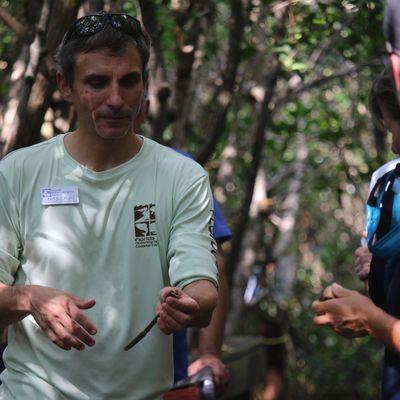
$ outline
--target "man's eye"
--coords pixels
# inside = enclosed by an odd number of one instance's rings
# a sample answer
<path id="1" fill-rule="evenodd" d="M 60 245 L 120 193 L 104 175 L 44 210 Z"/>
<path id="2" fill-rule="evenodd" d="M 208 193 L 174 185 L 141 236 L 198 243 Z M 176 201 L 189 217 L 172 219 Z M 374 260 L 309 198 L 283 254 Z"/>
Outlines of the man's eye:
<path id="1" fill-rule="evenodd" d="M 132 87 L 135 83 L 134 81 L 130 80 L 126 81 L 124 81 L 122 82 L 122 86 L 128 87 Z"/>
<path id="2" fill-rule="evenodd" d="M 140 81 L 140 77 L 130 77 L 125 79 L 124 78 L 121 82 L 121 85 L 125 87 L 130 87 L 134 86 Z"/>
<path id="3" fill-rule="evenodd" d="M 99 89 L 103 88 L 106 84 L 107 83 L 106 80 L 102 79 L 97 79 L 91 79 L 86 82 L 88 85 L 95 89 Z"/>

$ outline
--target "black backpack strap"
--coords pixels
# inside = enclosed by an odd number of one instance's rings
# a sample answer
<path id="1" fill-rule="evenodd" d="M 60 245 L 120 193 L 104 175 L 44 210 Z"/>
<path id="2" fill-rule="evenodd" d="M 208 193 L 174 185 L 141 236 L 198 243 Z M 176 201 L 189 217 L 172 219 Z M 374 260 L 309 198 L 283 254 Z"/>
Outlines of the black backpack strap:
<path id="1" fill-rule="evenodd" d="M 371 298 L 375 304 L 383 309 L 387 308 L 386 307 L 385 271 L 385 266 L 388 260 L 379 259 L 375 256 L 373 256 L 370 264 L 369 283 L 369 293 Z M 397 164 L 395 169 L 392 173 L 387 182 L 381 203 L 381 212 L 376 234 L 376 239 L 378 240 L 389 232 L 391 226 L 393 205 L 394 197 L 393 184 L 395 180 L 400 174 L 400 163 Z"/>

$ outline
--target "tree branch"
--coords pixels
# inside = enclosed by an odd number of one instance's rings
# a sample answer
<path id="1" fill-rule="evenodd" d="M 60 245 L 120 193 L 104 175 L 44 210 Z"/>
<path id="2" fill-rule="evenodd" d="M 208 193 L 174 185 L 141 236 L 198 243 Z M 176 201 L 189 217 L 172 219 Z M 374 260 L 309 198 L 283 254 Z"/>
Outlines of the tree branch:
<path id="1" fill-rule="evenodd" d="M 241 47 L 245 25 L 245 19 L 241 0 L 230 0 L 230 6 L 231 10 L 228 51 L 226 59 L 226 68 L 222 73 L 222 85 L 215 90 L 214 94 L 209 106 L 204 114 L 208 117 L 203 119 L 205 123 L 201 130 L 209 140 L 205 143 L 196 156 L 196 160 L 202 165 L 207 162 L 224 132 L 224 128 L 227 116 L 232 100 L 237 73 L 242 54 Z"/>
<path id="2" fill-rule="evenodd" d="M 14 135 L 14 144 L 12 140 L 8 146 L 7 151 L 33 144 L 39 142 L 41 139 L 40 131 L 45 113 L 49 106 L 52 94 L 55 90 L 54 69 L 54 64 L 51 59 L 51 55 L 55 50 L 61 40 L 64 33 L 76 17 L 79 8 L 84 0 L 66 0 L 62 1 L 52 0 L 47 0 L 50 13 L 48 20 L 48 25 L 45 30 L 46 34 L 44 46 L 39 53 L 46 56 L 40 57 L 39 64 L 36 69 L 35 79 L 33 85 L 25 80 L 27 86 L 31 85 L 28 100 L 23 108 L 20 103 L 19 114 L 19 120 L 16 125 L 16 132 Z M 38 25 L 38 30 L 44 29 L 42 24 L 46 16 L 42 16 L 42 20 Z"/>
<path id="3" fill-rule="evenodd" d="M 308 154 L 306 139 L 304 134 L 299 133 L 297 138 L 296 149 L 296 158 L 293 177 L 290 179 L 285 199 L 282 204 L 284 210 L 281 219 L 281 223 L 278 228 L 279 230 L 279 235 L 274 245 L 273 254 L 274 259 L 279 262 L 279 258 L 287 252 L 292 239 L 296 220 L 299 208 L 300 196 L 300 192 L 303 182 Z"/>
<path id="4" fill-rule="evenodd" d="M 277 54 L 274 54 L 270 63 L 266 70 L 270 71 L 265 80 L 263 101 L 258 104 L 258 119 L 253 129 L 251 150 L 252 158 L 251 164 L 246 179 L 245 197 L 240 210 L 238 219 L 234 229 L 232 244 L 232 248 L 227 263 L 227 271 L 234 271 L 237 261 L 239 258 L 241 247 L 249 216 L 249 211 L 253 195 L 255 182 L 257 174 L 260 164 L 266 138 L 266 131 L 267 127 L 271 121 L 274 111 L 274 105 L 272 101 L 275 94 L 278 77 L 281 68 L 281 64 Z M 276 43 L 282 41 L 286 33 L 286 21 L 288 14 L 288 6 L 276 11 L 276 23 L 274 36 Z"/>
<path id="5" fill-rule="evenodd" d="M 155 70 L 159 81 L 166 81 L 167 79 L 164 56 L 163 52 L 161 48 L 161 41 L 163 32 L 159 25 L 156 13 L 156 6 L 154 0 L 138 0 L 139 5 L 140 7 L 143 25 L 144 25 L 152 40 L 152 48 L 154 53 L 155 59 L 154 65 L 151 71 Z"/>
<path id="6" fill-rule="evenodd" d="M 171 93 L 171 89 L 168 80 L 165 63 L 164 55 L 161 44 L 163 31 L 159 24 L 156 12 L 157 7 L 154 0 L 138 0 L 142 21 L 152 40 L 152 52 L 149 64 L 149 68 L 152 78 L 150 81 L 150 94 L 154 100 L 157 100 L 157 104 L 151 103 L 151 113 L 150 120 L 152 131 L 152 138 L 158 142 L 162 142 L 163 133 L 170 120 L 171 110 L 168 103 Z"/>
<path id="7" fill-rule="evenodd" d="M 277 108 L 281 107 L 287 102 L 292 100 L 298 96 L 302 93 L 310 90 L 315 89 L 324 85 L 335 79 L 340 79 L 345 77 L 359 72 L 364 69 L 380 65 L 379 61 L 373 60 L 375 61 L 366 62 L 358 64 L 346 69 L 333 74 L 329 76 L 319 77 L 311 81 L 300 86 L 294 88 L 287 91 L 285 95 L 279 98 L 276 105 Z"/>
<path id="8" fill-rule="evenodd" d="M 7 11 L 4 7 L 0 6 L 0 17 L 3 21 L 17 36 L 19 38 L 25 42 L 28 43 L 32 40 L 32 36 L 28 29 L 20 22 Z"/>
<path id="9" fill-rule="evenodd" d="M 175 13 L 177 45 L 176 51 L 177 53 L 177 61 L 176 78 L 174 96 L 174 107 L 176 111 L 177 119 L 175 127 L 176 134 L 174 140 L 178 147 L 184 147 L 186 142 L 187 130 L 187 124 L 191 111 L 191 103 L 187 99 L 192 79 L 193 66 L 195 59 L 196 50 L 198 49 L 200 37 L 204 34 L 204 27 L 202 23 L 203 20 L 207 21 L 208 27 L 213 20 L 215 13 L 215 5 L 213 1 L 209 0 L 191 0 L 188 9 L 185 14 L 178 9 Z M 191 13 L 193 17 L 189 19 Z"/>

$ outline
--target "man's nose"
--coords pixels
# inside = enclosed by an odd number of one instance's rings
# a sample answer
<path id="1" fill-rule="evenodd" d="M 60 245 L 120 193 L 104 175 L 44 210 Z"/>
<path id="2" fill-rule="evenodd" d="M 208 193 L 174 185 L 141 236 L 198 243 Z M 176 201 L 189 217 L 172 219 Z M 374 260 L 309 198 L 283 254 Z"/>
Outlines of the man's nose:
<path id="1" fill-rule="evenodd" d="M 123 100 L 121 95 L 119 86 L 117 85 L 112 85 L 109 90 L 109 91 L 106 103 L 109 107 L 116 109 L 123 107 Z"/>

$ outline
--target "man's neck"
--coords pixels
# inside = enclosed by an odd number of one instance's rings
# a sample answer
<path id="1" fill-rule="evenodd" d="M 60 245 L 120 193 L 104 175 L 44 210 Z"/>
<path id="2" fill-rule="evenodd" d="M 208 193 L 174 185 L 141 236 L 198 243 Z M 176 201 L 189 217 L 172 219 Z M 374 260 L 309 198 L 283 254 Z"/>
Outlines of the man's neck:
<path id="1" fill-rule="evenodd" d="M 75 160 L 89 169 L 96 172 L 104 171 L 125 163 L 136 155 L 140 150 L 143 143 L 143 139 L 134 133 L 129 134 L 122 138 L 114 139 L 110 139 L 94 138 L 77 130 L 64 136 L 64 144 L 67 151 Z"/>

